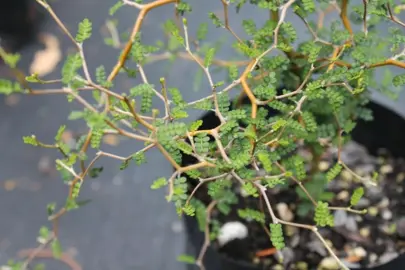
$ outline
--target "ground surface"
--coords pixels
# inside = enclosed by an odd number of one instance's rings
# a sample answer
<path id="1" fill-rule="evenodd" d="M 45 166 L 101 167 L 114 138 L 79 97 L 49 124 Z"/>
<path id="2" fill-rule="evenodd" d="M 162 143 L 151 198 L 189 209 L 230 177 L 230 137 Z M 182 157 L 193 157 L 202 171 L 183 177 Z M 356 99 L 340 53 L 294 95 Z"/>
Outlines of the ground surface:
<path id="1" fill-rule="evenodd" d="M 120 269 L 153 270 L 157 269 L 178 270 L 185 269 L 175 259 L 184 249 L 184 237 L 180 223 L 171 205 L 167 204 L 162 192 L 151 191 L 149 187 L 153 180 L 170 172 L 170 166 L 157 151 L 148 154 L 148 163 L 141 168 L 131 167 L 121 173 L 118 169 L 119 164 L 106 158 L 100 162 L 107 167 L 100 178 L 86 185 L 82 193 L 83 198 L 92 199 L 92 202 L 79 211 L 71 213 L 62 219 L 60 226 L 63 247 L 76 254 L 75 259 L 87 270 Z M 48 172 L 49 164 L 56 155 L 54 151 L 30 147 L 22 143 L 22 136 L 35 133 L 41 140 L 51 142 L 60 124 L 66 123 L 69 110 L 78 104 L 68 104 L 63 96 L 43 96 L 39 97 L 0 98 L 0 265 L 15 255 L 19 250 L 36 246 L 35 238 L 40 227 L 46 224 L 46 204 L 53 201 L 63 203 L 68 190 L 58 176 Z M 103 63 L 109 71 L 115 62 L 118 52 L 105 46 L 102 41 L 102 26 L 105 22 L 104 16 L 115 0 L 71 0 L 54 2 L 55 10 L 73 33 L 78 22 L 87 17 L 92 21 L 95 29 L 92 37 L 85 46 L 89 64 L 91 70 Z M 194 63 L 180 62 L 172 68 L 169 77 L 167 69 L 160 64 L 145 68 L 151 83 L 158 84 L 159 77 L 166 76 L 169 84 L 184 89 L 191 89 L 190 84 L 182 80 L 191 76 L 196 67 Z M 161 34 L 159 23 L 172 15 L 172 8 L 160 8 L 149 15 L 145 22 L 144 39 L 152 43 Z M 68 39 L 62 35 L 52 21 L 44 25 L 44 30 L 58 36 L 64 53 L 71 47 Z M 208 10 L 221 10 L 220 1 L 201 2 L 200 9 L 194 19 L 204 20 Z M 131 26 L 135 18 L 135 10 L 126 8 L 117 14 L 120 19 L 120 26 L 124 29 Z M 114 153 L 124 155 L 129 154 L 140 148 L 139 144 L 122 141 L 114 149 Z M 33 52 L 41 48 L 34 46 L 25 50 L 25 55 L 21 67 L 27 70 L 32 60 Z M 189 102 L 205 94 L 207 90 L 196 93 L 191 90 L 182 93 Z M 127 89 L 136 84 L 136 81 L 124 80 L 115 86 Z M 75 132 L 83 126 L 81 122 L 69 122 L 68 129 Z M 64 265 L 51 263 L 49 269 L 68 269 Z M 60 64 L 50 76 L 50 78 L 58 77 Z M 221 58 L 229 57 L 229 51 L 221 52 Z M 218 37 L 224 32 L 214 32 L 210 35 Z M 398 106 L 405 114 L 405 106 Z M 253 14 L 256 19 L 261 17 Z"/>

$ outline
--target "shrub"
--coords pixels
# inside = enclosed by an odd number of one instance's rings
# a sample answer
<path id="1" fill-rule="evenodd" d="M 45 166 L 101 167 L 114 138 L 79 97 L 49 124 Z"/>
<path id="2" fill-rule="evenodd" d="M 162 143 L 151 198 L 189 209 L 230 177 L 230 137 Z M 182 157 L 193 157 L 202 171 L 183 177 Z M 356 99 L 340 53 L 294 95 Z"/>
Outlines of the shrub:
<path id="1" fill-rule="evenodd" d="M 146 3 L 128 0 L 118 1 L 110 10 L 111 15 L 124 6 L 138 10 L 138 17 L 112 71 L 108 73 L 103 65 L 97 68 L 95 77 L 91 76 L 86 59 L 86 41 L 92 34 L 92 22 L 86 18 L 79 24 L 77 34 L 69 32 L 53 11 L 51 4 L 44 0 L 37 0 L 49 13 L 75 46 L 76 52 L 67 56 L 63 65 L 61 77 L 51 81 L 45 80 L 33 73 L 25 78 L 27 82 L 41 84 L 60 83 L 60 91 L 34 90 L 24 82 L 0 81 L 2 94 L 20 93 L 35 95 L 60 93 L 66 95 L 69 102 L 76 101 L 83 105 L 83 111 L 72 111 L 69 119 L 81 119 L 87 123 L 88 132 L 79 138 L 76 148 L 72 148 L 60 138 L 66 126 L 61 126 L 53 142 L 44 142 L 32 135 L 23 138 L 25 143 L 35 146 L 57 149 L 62 156 L 56 160 L 56 166 L 70 190 L 65 205 L 58 209 L 51 203 L 48 208 L 49 220 L 56 222 L 63 215 L 81 206 L 80 190 L 88 177 L 95 177 L 102 171 L 94 165 L 103 156 L 121 160 L 121 169 L 146 162 L 145 153 L 156 147 L 176 171 L 170 176 L 163 176 L 152 183 L 151 189 L 168 188 L 167 200 L 174 203 L 179 215 L 195 216 L 202 224 L 202 230 L 215 237 L 208 239 L 195 263 L 201 267 L 205 249 L 218 236 L 210 230 L 210 223 L 215 219 L 208 217 L 215 208 L 226 214 L 237 202 L 235 183 L 241 187 L 246 195 L 264 199 L 271 221 L 267 226 L 271 233 L 271 241 L 278 250 L 284 248 L 283 225 L 289 225 L 310 230 L 324 243 L 331 255 L 345 268 L 320 234 L 317 228 L 334 225 L 332 211 L 339 209 L 359 214 L 366 212 L 355 208 L 364 192 L 361 187 L 355 190 L 347 207 L 333 207 L 324 198 L 323 187 L 338 176 L 343 169 L 362 181 L 376 185 L 375 181 L 357 174 L 341 158 L 341 149 L 350 139 L 351 132 L 359 120 L 372 120 L 372 114 L 366 107 L 370 99 L 370 89 L 374 88 L 393 95 L 392 86 L 399 87 L 405 83 L 405 75 L 389 75 L 381 82 L 374 80 L 376 70 L 392 66 L 404 68 L 404 36 L 399 28 L 405 25 L 395 16 L 403 7 L 390 1 L 359 1 L 348 11 L 348 1 L 319 1 L 217 0 L 222 9 L 221 14 L 210 12 L 205 23 L 201 24 L 196 33 L 189 32 L 188 20 L 192 20 L 192 1 L 160 0 Z M 162 77 L 158 85 L 150 84 L 142 67 L 151 62 L 179 58 L 193 61 L 200 69 L 195 81 L 205 77 L 211 86 L 205 98 L 193 101 L 184 100 L 181 93 L 189 89 L 178 89 L 171 85 Z M 296 184 L 304 214 L 314 210 L 313 224 L 299 224 L 278 218 L 265 191 L 291 181 Z M 155 9 L 167 5 L 175 7 L 173 19 L 164 22 L 165 40 L 153 45 L 142 43 L 141 27 L 146 16 Z M 144 143 L 144 147 L 125 157 L 103 151 L 100 147 L 103 136 L 111 132 Z M 217 57 L 219 48 L 205 40 L 209 23 L 227 32 L 233 37 L 232 49 L 238 54 L 238 60 L 222 60 Z M 248 5 L 254 6 L 257 12 L 267 12 L 270 18 L 260 25 L 250 18 L 235 22 L 242 25 L 245 33 L 237 34 L 230 25 L 229 9 L 239 11 Z M 219 120 L 219 127 L 204 129 L 203 120 L 187 121 L 191 109 L 215 112 Z M 129 89 L 114 90 L 114 83 L 120 71 L 130 77 L 139 76 L 144 82 Z M 43 227 L 40 236 L 42 246 L 52 244 L 56 256 L 61 253 L 55 227 L 48 229 Z M 337 162 L 324 172 L 318 169 L 321 156 L 332 148 L 337 148 Z M 260 222 L 267 222 L 264 213 L 257 209 L 238 209 L 240 216 Z M 323 27 L 322 19 L 331 9 L 340 12 L 340 19 L 333 21 L 329 27 Z M 20 56 L 0 51 L 3 59 L 11 68 L 15 68 Z M 383 37 L 376 27 L 385 21 L 392 22 L 389 38 Z M 204 204 L 193 195 L 203 186 L 207 186 L 206 192 L 211 204 Z M 311 161 L 302 158 L 296 150 L 302 146 L 311 150 Z M 285 18 L 289 11 L 299 18 L 302 25 L 295 26 Z M 305 29 L 311 34 L 307 40 L 297 41 L 297 32 Z M 213 70 L 228 74 L 220 81 L 213 80 Z M 194 157 L 195 163 L 182 166 L 184 156 Z M 82 93 L 91 90 L 93 96 L 91 101 L 84 99 Z M 164 113 L 156 109 L 155 99 L 164 104 Z M 231 91 L 241 93 L 235 104 L 231 97 Z M 86 154 L 90 147 L 98 151 L 93 158 Z M 189 179 L 197 179 L 199 183 L 190 190 Z M 135 63 L 136 69 L 130 69 L 126 63 Z M 106 43 L 114 46 L 114 39 L 106 39 Z M 268 118 L 268 110 L 276 112 Z"/>

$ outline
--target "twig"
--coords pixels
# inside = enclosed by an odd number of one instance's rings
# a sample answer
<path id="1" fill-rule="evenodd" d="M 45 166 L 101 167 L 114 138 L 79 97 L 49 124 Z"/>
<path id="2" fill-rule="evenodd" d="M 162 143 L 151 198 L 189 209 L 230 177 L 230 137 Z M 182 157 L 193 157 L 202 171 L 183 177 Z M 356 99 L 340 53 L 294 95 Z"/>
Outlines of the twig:
<path id="1" fill-rule="evenodd" d="M 82 270 L 82 269 L 81 265 L 74 260 L 71 256 L 64 252 L 58 260 L 64 263 L 68 266 L 73 270 Z M 54 258 L 52 250 L 46 249 L 38 251 L 35 255 L 36 258 Z M 18 255 L 20 256 L 18 257 L 25 257 L 30 256 L 31 252 L 35 252 L 35 249 L 26 249 L 19 251 Z"/>
<path id="2" fill-rule="evenodd" d="M 266 188 L 262 185 L 256 182 L 255 185 L 262 194 L 269 212 L 273 222 L 275 224 L 279 223 L 292 226 L 306 229 L 310 230 L 315 233 L 315 234 L 323 244 L 328 251 L 331 256 L 335 259 L 342 269 L 349 270 L 350 270 L 336 255 L 319 232 L 318 233 L 318 228 L 315 226 L 309 225 L 290 222 L 285 221 L 278 218 L 275 215 L 269 200 L 266 193 Z"/>
<path id="3" fill-rule="evenodd" d="M 195 264 L 201 269 L 199 270 L 205 270 L 203 263 L 204 256 L 210 244 L 210 230 L 209 228 L 211 220 L 211 214 L 214 208 L 217 204 L 217 201 L 214 200 L 207 206 L 206 211 L 205 226 L 204 235 L 204 242 L 202 247 L 200 250 L 200 252 Z"/>

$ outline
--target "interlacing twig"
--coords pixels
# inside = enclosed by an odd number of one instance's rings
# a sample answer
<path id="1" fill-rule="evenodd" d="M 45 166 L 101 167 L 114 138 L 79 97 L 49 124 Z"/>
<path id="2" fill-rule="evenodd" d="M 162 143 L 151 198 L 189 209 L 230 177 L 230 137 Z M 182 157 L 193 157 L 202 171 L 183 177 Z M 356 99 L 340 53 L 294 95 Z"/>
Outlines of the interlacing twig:
<path id="1" fill-rule="evenodd" d="M 91 76 L 86 59 L 83 45 L 75 39 L 68 29 L 46 1 L 36 0 L 46 10 L 73 44 L 82 62 L 82 71 L 85 76 L 74 78 L 83 82 L 82 87 L 74 90 L 68 87 L 58 89 L 36 90 L 24 85 L 30 95 L 63 94 L 71 96 L 88 111 L 103 116 L 103 120 L 108 129 L 102 130 L 106 134 L 113 134 L 143 142 L 145 147 L 128 156 L 123 156 L 99 150 L 86 166 L 87 161 L 80 159 L 80 169 L 71 166 L 59 159 L 56 163 L 71 175 L 68 199 L 74 200 L 74 190 L 77 184 L 83 184 L 94 165 L 101 157 L 113 158 L 122 162 L 129 162 L 136 155 L 145 153 L 153 148 L 157 148 L 172 166 L 176 170 L 168 180 L 168 200 L 172 199 L 176 193 L 174 183 L 176 179 L 186 172 L 217 167 L 217 159 L 198 155 L 193 139 L 200 134 L 210 135 L 214 139 L 218 155 L 228 164 L 233 164 L 227 152 L 232 146 L 232 141 L 224 147 L 220 131 L 221 127 L 227 123 L 226 114 L 221 112 L 218 95 L 240 87 L 244 97 L 250 100 L 253 132 L 257 135 L 256 122 L 259 106 L 286 99 L 294 100 L 295 104 L 288 116 L 289 120 L 295 117 L 301 117 L 301 111 L 310 98 L 304 90 L 315 72 L 324 67 L 328 73 L 337 66 L 351 69 L 353 65 L 340 59 L 347 47 L 353 45 L 353 31 L 348 16 L 348 0 L 342 0 L 339 6 L 334 0 L 327 9 L 320 14 L 317 29 L 313 29 L 309 22 L 297 12 L 296 14 L 303 22 L 312 36 L 313 41 L 332 48 L 334 52 L 328 57 L 319 57 L 311 66 L 307 74 L 300 77 L 300 83 L 296 89 L 287 93 L 277 95 L 269 100 L 258 100 L 253 91 L 253 84 L 265 78 L 269 73 L 264 72 L 256 77 L 252 76 L 253 71 L 262 63 L 264 58 L 278 50 L 284 39 L 281 30 L 288 12 L 296 1 L 290 0 L 269 13 L 275 25 L 272 44 L 250 59 L 238 61 L 232 61 L 213 59 L 211 64 L 223 67 L 237 66 L 241 68 L 241 73 L 233 82 L 221 89 L 215 83 L 210 69 L 198 54 L 198 49 L 191 48 L 193 44 L 188 32 L 187 19 L 183 19 L 184 51 L 169 52 L 147 55 L 146 64 L 177 57 L 193 61 L 202 69 L 209 84 L 209 96 L 185 104 L 191 106 L 208 100 L 213 101 L 215 113 L 220 121 L 220 126 L 212 129 L 188 131 L 184 136 L 175 137 L 184 143 L 187 138 L 193 151 L 190 155 L 198 160 L 195 164 L 184 166 L 179 164 L 162 142 L 158 142 L 159 125 L 155 125 L 156 120 L 161 120 L 164 125 L 174 120 L 172 108 L 173 103 L 168 94 L 168 87 L 164 78 L 160 80 L 161 90 L 150 89 L 164 104 L 165 116 L 158 119 L 158 113 L 154 110 L 151 116 L 139 114 L 136 101 L 127 96 L 119 94 L 105 86 L 95 83 Z M 185 205 L 189 204 L 199 188 L 208 182 L 227 177 L 232 177 L 242 185 L 248 182 L 256 186 L 273 222 L 310 230 L 315 234 L 343 269 L 348 269 L 336 255 L 319 232 L 316 226 L 290 222 L 282 220 L 276 216 L 266 192 L 266 187 L 259 183 L 264 177 L 255 177 L 251 179 L 242 179 L 233 169 L 219 175 L 206 178 L 199 177 L 199 182 L 187 197 Z M 129 0 L 122 0 L 124 5 L 135 8 L 138 13 L 128 39 L 124 45 L 119 58 L 108 75 L 107 82 L 113 82 L 122 69 L 128 70 L 126 64 L 135 40 L 139 35 L 146 16 L 154 9 L 171 4 L 177 9 L 180 4 L 180 0 L 156 0 L 146 4 L 142 4 Z M 334 10 L 338 10 L 343 26 L 351 37 L 342 45 L 335 45 L 318 37 L 319 31 L 323 26 L 324 15 Z M 48 218 L 54 224 L 52 237 L 31 252 L 24 264 L 24 270 L 35 257 L 46 257 L 49 252 L 45 248 L 53 238 L 58 236 L 58 219 L 69 211 L 64 206 Z M 199 268 L 204 269 L 203 258 L 210 244 L 210 231 L 211 215 L 219 201 L 214 200 L 206 207 L 205 239 L 196 261 Z M 275 138 L 263 144 L 271 149 L 275 148 L 287 127 L 283 127 L 276 133 L 272 130 L 258 139 L 250 138 L 251 145 L 250 154 L 254 154 L 258 143 L 269 135 L 276 134 Z M 405 63 L 398 60 L 405 55 L 405 50 L 381 62 L 361 66 L 364 70 L 384 66 L 393 66 L 405 68 Z M 219 0 L 223 10 L 224 20 L 223 27 L 241 44 L 246 42 L 238 36 L 230 26 L 229 13 L 230 0 Z M 366 178 L 359 176 L 344 164 L 341 158 L 342 144 L 342 128 L 338 120 L 338 162 L 348 171 L 360 179 L 366 180 Z M 99 91 L 103 96 L 97 106 L 84 99 L 80 94 L 91 91 Z M 78 152 L 84 155 L 88 149 L 95 131 L 90 127 Z M 315 207 L 319 204 L 301 182 L 293 176 L 287 176 L 304 192 Z M 363 16 L 363 31 L 366 36 L 368 32 L 367 17 L 368 0 L 363 0 L 364 9 Z M 116 47 L 121 47 L 121 41 L 115 28 L 110 23 L 108 26 Z M 143 84 L 150 84 L 145 73 L 143 63 L 135 63 Z M 398 25 L 405 26 L 393 13 L 388 2 L 386 17 Z M 353 90 L 349 82 L 335 82 L 323 85 L 325 87 L 336 86 L 343 87 L 353 94 Z M 289 59 L 307 59 L 309 57 L 293 50 L 285 53 Z M 288 175 L 286 170 L 279 162 L 273 164 L 280 170 L 279 174 L 267 176 L 269 179 Z M 329 206 L 329 210 L 343 210 L 360 214 L 365 212 L 347 207 L 337 207 Z M 68 156 L 60 146 L 40 143 L 39 146 L 58 149 L 66 159 Z M 62 82 L 58 80 L 39 80 L 43 84 L 53 84 Z M 253 169 L 260 170 L 257 161 L 252 158 Z M 71 269 L 80 270 L 80 266 L 70 263 Z M 119 121 L 112 121 L 110 116 L 119 116 Z M 5 51 L 0 48 L 0 56 L 4 58 Z M 119 101 L 122 106 L 114 105 L 113 100 Z M 179 19 L 178 11 L 175 18 Z M 20 71 L 19 78 L 24 74 Z M 178 20 L 179 28 L 182 22 Z M 27 256 L 27 252 L 21 254 Z"/>

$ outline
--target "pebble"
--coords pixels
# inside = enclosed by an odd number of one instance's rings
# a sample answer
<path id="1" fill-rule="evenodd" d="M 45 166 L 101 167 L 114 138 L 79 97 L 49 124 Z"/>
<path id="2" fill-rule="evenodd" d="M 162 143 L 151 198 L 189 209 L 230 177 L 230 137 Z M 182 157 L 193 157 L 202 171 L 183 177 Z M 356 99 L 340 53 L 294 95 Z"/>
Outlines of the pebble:
<path id="1" fill-rule="evenodd" d="M 366 250 L 362 247 L 357 247 L 353 249 L 353 255 L 357 256 L 362 258 L 366 256 L 367 254 Z"/>
<path id="2" fill-rule="evenodd" d="M 378 203 L 378 207 L 380 208 L 384 208 L 388 207 L 390 202 L 388 198 L 386 197 L 385 197 Z"/>
<path id="3" fill-rule="evenodd" d="M 248 228 L 242 223 L 238 221 L 232 221 L 224 224 L 220 229 L 218 239 L 217 237 L 220 246 L 222 246 L 231 241 L 235 239 L 243 239 L 247 237 L 248 235 Z"/>
<path id="4" fill-rule="evenodd" d="M 390 164 L 386 164 L 386 165 L 381 166 L 380 171 L 380 173 L 384 174 L 388 174 L 393 172 L 393 168 Z"/>
<path id="5" fill-rule="evenodd" d="M 296 269 L 299 270 L 307 270 L 308 268 L 308 264 L 306 262 L 302 261 L 298 262 L 296 264 Z"/>
<path id="6" fill-rule="evenodd" d="M 362 197 L 359 201 L 357 205 L 356 206 L 360 208 L 364 208 L 370 205 L 370 200 L 366 198 Z"/>
<path id="7" fill-rule="evenodd" d="M 276 265 L 271 269 L 276 270 L 284 270 L 284 266 L 279 264 Z"/>
<path id="8" fill-rule="evenodd" d="M 367 238 L 370 236 L 370 229 L 368 227 L 364 227 L 365 228 L 361 228 L 359 231 L 359 233 L 362 237 Z"/>
<path id="9" fill-rule="evenodd" d="M 326 161 L 323 161 L 319 162 L 319 163 L 318 167 L 320 171 L 325 171 L 329 169 L 330 165 L 330 163 Z"/>
<path id="10" fill-rule="evenodd" d="M 383 197 L 384 192 L 383 191 L 380 186 L 368 186 L 367 189 L 367 196 L 370 200 L 375 201 L 380 201 Z"/>
<path id="11" fill-rule="evenodd" d="M 285 232 L 287 236 L 299 235 L 296 233 L 298 232 L 298 228 L 293 226 L 290 226 L 286 225 L 285 228 Z"/>
<path id="12" fill-rule="evenodd" d="M 282 252 L 282 257 L 283 263 L 284 265 L 288 265 L 292 262 L 294 261 L 295 255 L 294 251 L 290 248 L 288 247 L 286 247 L 282 249 L 281 254 Z"/>
<path id="13" fill-rule="evenodd" d="M 391 261 L 397 257 L 398 255 L 398 253 L 394 252 L 387 252 L 380 256 L 379 260 L 381 264 L 387 263 Z"/>
<path id="14" fill-rule="evenodd" d="M 348 217 L 347 212 L 343 210 L 336 210 L 334 214 L 334 225 L 337 227 L 342 226 L 346 224 L 346 221 Z"/>
<path id="15" fill-rule="evenodd" d="M 388 235 L 393 235 L 396 231 L 396 223 L 392 223 L 390 224 L 386 224 L 382 225 L 381 230 Z"/>
<path id="16" fill-rule="evenodd" d="M 281 219 L 285 221 L 292 221 L 294 217 L 294 215 L 286 203 L 280 203 L 276 205 L 276 208 L 278 212 Z"/>
<path id="17" fill-rule="evenodd" d="M 368 212 L 367 213 L 371 216 L 375 216 L 373 217 L 377 216 L 378 212 L 378 208 L 373 206 L 368 208 Z"/>
<path id="18" fill-rule="evenodd" d="M 350 195 L 348 191 L 344 190 L 339 193 L 338 194 L 336 198 L 339 200 L 344 201 L 346 201 L 349 197 Z"/>
<path id="19" fill-rule="evenodd" d="M 343 170 L 341 173 L 341 175 L 342 179 L 349 182 L 353 180 L 353 177 L 352 173 L 347 170 Z"/>
<path id="20" fill-rule="evenodd" d="M 405 217 L 401 217 L 401 218 L 397 220 L 396 225 L 397 223 L 396 229 L 399 236 L 404 237 L 405 237 Z"/>
<path id="21" fill-rule="evenodd" d="M 348 218 L 346 222 L 346 226 L 345 224 L 346 229 L 352 232 L 356 232 L 358 231 L 358 227 L 355 217 L 351 216 L 349 217 Z"/>
<path id="22" fill-rule="evenodd" d="M 371 253 L 369 257 L 369 259 L 371 263 L 375 263 L 377 261 L 378 257 L 378 255 L 374 253 Z"/>
<path id="23" fill-rule="evenodd" d="M 309 250 L 315 252 L 324 257 L 328 254 L 326 249 L 324 245 L 319 240 L 315 240 L 310 242 L 305 246 L 307 246 Z"/>
<path id="24" fill-rule="evenodd" d="M 339 270 L 340 268 L 340 267 L 337 261 L 332 257 L 326 257 L 321 261 L 319 265 L 318 270 Z"/>
<path id="25" fill-rule="evenodd" d="M 403 182 L 403 181 L 405 178 L 405 173 L 403 172 L 402 172 L 397 175 L 396 180 L 398 183 Z"/>
<path id="26" fill-rule="evenodd" d="M 290 246 L 294 248 L 298 246 L 299 245 L 300 237 L 297 233 L 295 236 L 294 234 L 291 238 L 290 242 Z"/>
<path id="27" fill-rule="evenodd" d="M 382 217 L 383 219 L 388 220 L 392 219 L 393 215 L 391 211 L 387 209 L 385 209 L 382 213 Z"/>

